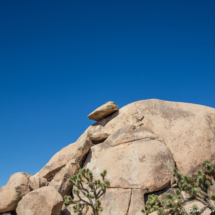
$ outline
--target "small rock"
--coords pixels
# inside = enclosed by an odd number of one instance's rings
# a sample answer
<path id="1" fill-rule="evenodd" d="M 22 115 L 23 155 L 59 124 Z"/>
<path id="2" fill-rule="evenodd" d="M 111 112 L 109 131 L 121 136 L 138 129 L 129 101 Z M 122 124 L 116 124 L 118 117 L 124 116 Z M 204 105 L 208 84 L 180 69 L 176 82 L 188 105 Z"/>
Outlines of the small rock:
<path id="1" fill-rule="evenodd" d="M 106 117 L 119 109 L 117 105 L 113 102 L 108 102 L 98 108 L 88 115 L 88 118 L 91 120 L 99 121 L 100 120 L 106 118 Z"/>
<path id="2" fill-rule="evenodd" d="M 106 133 L 103 133 L 99 134 L 92 135 L 88 138 L 95 144 L 97 144 L 102 142 L 108 138 L 106 137 L 110 136 Z"/>
<path id="3" fill-rule="evenodd" d="M 34 190 L 38 189 L 47 185 L 47 179 L 40 177 L 36 175 L 34 175 L 30 177 L 29 185 L 32 190 Z"/>
<path id="4" fill-rule="evenodd" d="M 29 183 L 29 176 L 27 173 L 19 172 L 20 173 L 16 173 L 11 176 L 6 186 L 2 187 L 0 191 L 0 213 L 9 212 L 15 210 L 16 207 L 21 198 L 29 192 L 30 192 Z"/>

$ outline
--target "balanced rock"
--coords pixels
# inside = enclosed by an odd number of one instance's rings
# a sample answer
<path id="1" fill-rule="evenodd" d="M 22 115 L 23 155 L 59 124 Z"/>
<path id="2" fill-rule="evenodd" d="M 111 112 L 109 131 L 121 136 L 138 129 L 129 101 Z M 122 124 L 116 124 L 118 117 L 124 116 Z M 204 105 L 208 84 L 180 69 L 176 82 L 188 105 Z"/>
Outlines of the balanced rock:
<path id="1" fill-rule="evenodd" d="M 57 192 L 55 188 L 49 186 L 47 187 L 43 187 L 31 192 L 24 196 L 20 202 L 19 202 L 16 210 L 17 214 L 18 215 L 59 215 L 63 204 L 63 199 L 61 195 Z"/>
<path id="2" fill-rule="evenodd" d="M 98 108 L 88 115 L 88 118 L 91 120 L 99 121 L 100 120 L 106 118 L 106 117 L 119 109 L 117 105 L 113 102 L 108 102 Z"/>
<path id="3" fill-rule="evenodd" d="M 18 203 L 24 195 L 26 195 L 29 191 L 30 193 L 29 182 L 29 176 L 27 173 L 19 172 L 20 173 L 16 173 L 11 176 L 8 182 L 5 186 L 1 188 L 0 193 L 0 213 L 8 212 L 11 211 L 15 210 Z"/>
<path id="4" fill-rule="evenodd" d="M 32 190 L 34 190 L 38 189 L 47 185 L 47 179 L 40 177 L 36 175 L 34 175 L 30 177 L 29 180 L 29 185 Z"/>
<path id="5" fill-rule="evenodd" d="M 80 167 L 79 163 L 74 159 L 73 159 L 69 161 L 64 168 L 63 168 L 57 173 L 49 184 L 49 186 L 51 186 L 55 188 L 63 197 L 70 194 L 72 190 L 72 186 L 68 181 L 69 178 L 74 175 L 77 174 Z"/>

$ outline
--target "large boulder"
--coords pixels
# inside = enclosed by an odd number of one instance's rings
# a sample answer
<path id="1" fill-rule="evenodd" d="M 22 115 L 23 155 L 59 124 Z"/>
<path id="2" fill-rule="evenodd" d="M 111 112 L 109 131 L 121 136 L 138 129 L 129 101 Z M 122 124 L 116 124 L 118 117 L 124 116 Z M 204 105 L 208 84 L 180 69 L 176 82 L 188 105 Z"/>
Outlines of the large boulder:
<path id="1" fill-rule="evenodd" d="M 142 127 L 136 128 L 132 125 L 126 126 L 120 129 L 109 137 L 106 141 L 98 145 L 92 146 L 92 153 L 89 154 L 84 167 L 92 170 L 95 178 L 99 178 L 102 171 L 107 170 L 107 178 L 111 183 L 110 187 L 117 188 L 115 187 L 127 189 L 130 188 L 143 189 L 149 192 L 156 191 L 165 187 L 170 181 L 173 176 L 173 170 L 175 163 L 172 154 L 161 139 L 148 127 Z"/>
<path id="2" fill-rule="evenodd" d="M 88 139 L 88 133 L 86 133 L 80 137 L 77 141 L 77 142 L 71 144 L 65 147 L 53 156 L 47 164 L 42 168 L 38 174 L 39 177 L 41 177 L 45 178 L 49 181 L 51 181 L 57 172 L 58 172 L 70 161 L 68 160 L 74 159 L 79 163 L 81 163 L 83 158 L 87 154 L 89 150 L 92 145 L 92 141 Z"/>
<path id="3" fill-rule="evenodd" d="M 27 173 L 19 172 L 20 173 L 16 173 L 11 176 L 8 182 L 5 186 L 1 188 L 0 193 L 0 213 L 2 213 L 15 210 L 16 207 L 21 198 L 29 192 L 30 192 L 29 183 L 29 176 Z"/>
<path id="4" fill-rule="evenodd" d="M 73 175 L 77 174 L 80 167 L 79 163 L 74 159 L 73 159 L 69 161 L 64 168 L 63 168 L 57 173 L 49 184 L 49 186 L 51 186 L 55 188 L 64 198 L 65 195 L 69 195 L 72 191 L 72 186 L 68 181 L 69 178 Z"/>
<path id="5" fill-rule="evenodd" d="M 16 209 L 17 215 L 59 215 L 63 204 L 63 199 L 61 195 L 57 192 L 55 188 L 54 188 L 50 186 L 48 187 L 43 187 L 31 192 L 24 196 L 20 202 L 19 202 L 17 207 Z"/>
<path id="6" fill-rule="evenodd" d="M 90 120 L 94 120 L 96 121 L 106 118 L 106 117 L 119 109 L 117 105 L 113 102 L 108 102 L 98 108 L 88 115 L 88 117 Z"/>
<path id="7" fill-rule="evenodd" d="M 215 109 L 200 105 L 175 102 L 171 102 L 153 99 L 149 100 L 144 100 L 132 103 L 125 106 L 115 113 L 95 123 L 88 128 L 86 132 L 102 133 L 106 133 L 110 135 L 114 133 L 121 128 L 131 124 L 137 127 L 143 124 L 146 126 L 151 128 L 164 142 L 173 155 L 175 161 L 180 171 L 184 174 L 194 174 L 197 170 L 201 168 L 201 165 L 204 160 L 209 160 L 215 163 L 215 157 L 214 153 L 215 149 Z"/>

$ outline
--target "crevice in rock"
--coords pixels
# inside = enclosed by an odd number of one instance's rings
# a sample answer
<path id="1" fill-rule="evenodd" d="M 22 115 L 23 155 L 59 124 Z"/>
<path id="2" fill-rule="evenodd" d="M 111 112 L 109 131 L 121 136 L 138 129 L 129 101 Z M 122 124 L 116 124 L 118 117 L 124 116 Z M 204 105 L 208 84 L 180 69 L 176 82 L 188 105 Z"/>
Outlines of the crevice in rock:
<path id="1" fill-rule="evenodd" d="M 134 143 L 137 141 L 144 139 L 144 141 L 156 140 L 160 140 L 158 138 L 148 137 L 144 137 L 146 138 L 141 138 L 133 140 L 132 140 L 125 142 L 115 145 L 112 145 L 106 144 L 106 148 L 120 146 L 118 145 L 122 145 L 133 142 Z"/>
<path id="2" fill-rule="evenodd" d="M 12 211 L 8 212 L 0 213 L 0 215 L 5 215 L 3 214 L 8 215 L 17 215 L 16 212 L 17 211 Z"/>
<path id="3" fill-rule="evenodd" d="M 97 145 L 102 143 L 107 139 L 102 139 L 104 140 L 91 140 L 94 145 Z"/>
<path id="4" fill-rule="evenodd" d="M 60 170 L 66 166 L 66 164 L 63 165 L 51 171 L 47 174 L 44 176 L 43 177 L 47 179 L 47 182 L 51 182 L 51 181 L 54 177 Z"/>
<path id="5" fill-rule="evenodd" d="M 143 190 L 147 191 L 149 189 L 145 188 L 135 188 L 127 187 L 129 188 L 121 187 L 110 187 L 112 186 L 108 187 L 108 188 L 115 189 L 126 189 L 124 190 L 129 189 L 137 189 L 142 190 L 145 191 Z"/>
<path id="6" fill-rule="evenodd" d="M 131 188 L 130 200 L 129 198 L 128 208 L 126 214 L 127 215 L 128 215 L 131 203 L 132 195 L 132 190 Z"/>
<path id="7" fill-rule="evenodd" d="M 153 194 L 159 196 L 164 193 L 170 188 L 171 188 L 171 183 L 169 182 L 167 186 L 163 189 L 158 191 L 153 192 L 144 194 L 144 200 L 145 206 L 147 201 L 148 200 L 148 196 Z M 147 208 L 146 209 L 147 211 Z"/>
<path id="8" fill-rule="evenodd" d="M 88 156 L 90 153 L 91 149 L 89 149 L 89 150 L 86 154 L 86 156 L 85 154 L 80 162 L 80 167 L 83 168 L 86 160 Z"/>

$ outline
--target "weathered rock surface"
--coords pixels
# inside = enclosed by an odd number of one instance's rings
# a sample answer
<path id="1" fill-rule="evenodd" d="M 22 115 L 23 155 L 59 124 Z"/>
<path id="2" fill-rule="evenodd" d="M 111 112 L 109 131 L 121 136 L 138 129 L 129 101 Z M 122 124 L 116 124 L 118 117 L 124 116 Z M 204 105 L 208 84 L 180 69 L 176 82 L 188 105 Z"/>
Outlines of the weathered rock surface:
<path id="1" fill-rule="evenodd" d="M 131 124 L 135 126 L 139 126 L 141 122 L 146 126 L 151 128 L 159 137 L 163 139 L 167 147 L 172 153 L 178 168 L 184 174 L 194 174 L 196 170 L 201 168 L 201 164 L 205 160 L 215 161 L 215 157 L 214 153 L 215 149 L 215 109 L 208 107 L 199 105 L 175 102 L 171 102 L 153 99 L 149 100 L 144 100 L 132 103 L 125 106 L 115 113 L 97 122 L 88 128 L 86 132 L 91 131 L 98 133 L 106 133 L 110 135 L 114 133 L 121 128 Z"/>
<path id="2" fill-rule="evenodd" d="M 80 167 L 79 163 L 74 159 L 73 159 L 69 161 L 64 168 L 63 168 L 57 173 L 49 184 L 49 186 L 51 186 L 55 188 L 63 197 L 70 194 L 72 190 L 72 186 L 68 181 L 69 178 L 73 175 L 77 174 Z"/>
<path id="3" fill-rule="evenodd" d="M 129 206 L 128 215 L 142 215 L 144 214 L 140 211 L 143 209 L 144 209 L 145 202 L 144 201 L 144 191 L 140 189 L 132 189 L 131 193 L 131 197 Z"/>
<path id="4" fill-rule="evenodd" d="M 42 169 L 38 174 L 39 178 L 40 177 L 46 178 L 49 182 L 54 177 L 56 173 L 60 171 L 69 161 L 69 160 L 74 159 L 80 164 L 83 158 L 88 152 L 91 146 L 92 146 L 92 142 L 88 137 L 88 133 L 86 133 L 80 137 L 77 141 L 77 142 L 71 144 L 66 147 L 65 147 L 53 156 L 47 164 Z"/>
<path id="5" fill-rule="evenodd" d="M 111 183 L 111 187 L 126 188 L 139 188 L 147 190 L 148 192 L 152 192 L 164 188 L 170 181 L 173 176 L 173 170 L 175 163 L 171 153 L 163 142 L 147 127 L 141 127 L 135 130 L 134 131 L 134 126 L 127 126 L 120 129 L 112 135 L 104 142 L 91 148 L 93 152 L 89 154 L 85 164 L 85 167 L 92 170 L 95 178 L 99 178 L 102 171 L 107 170 L 107 178 Z"/>
<path id="6" fill-rule="evenodd" d="M 20 173 L 16 173 L 11 176 L 8 182 L 5 186 L 1 188 L 0 193 L 0 213 L 8 212 L 11 211 L 15 210 L 16 207 L 18 203 L 24 195 L 25 195 L 30 191 L 29 186 L 29 175 L 26 173 L 18 172 Z"/>
<path id="7" fill-rule="evenodd" d="M 34 190 L 38 189 L 47 185 L 47 179 L 40 177 L 36 175 L 34 175 L 30 177 L 29 180 L 29 185 L 32 190 Z"/>
<path id="8" fill-rule="evenodd" d="M 105 118 L 106 117 L 119 109 L 117 105 L 113 102 L 108 102 L 98 108 L 88 115 L 88 117 L 90 120 L 94 120 L 97 121 Z"/>
<path id="9" fill-rule="evenodd" d="M 57 192 L 55 188 L 54 188 L 50 186 L 48 187 L 43 187 L 31 192 L 24 196 L 20 202 L 19 202 L 16 210 L 17 214 L 18 215 L 59 215 L 63 204 L 63 199 L 61 195 Z"/>
<path id="10" fill-rule="evenodd" d="M 113 189 L 108 189 L 107 191 L 101 199 L 101 205 L 103 209 L 102 215 L 125 215 L 127 212 L 129 208 L 129 204 L 131 196 L 131 189 L 124 189 L 117 188 Z"/>

